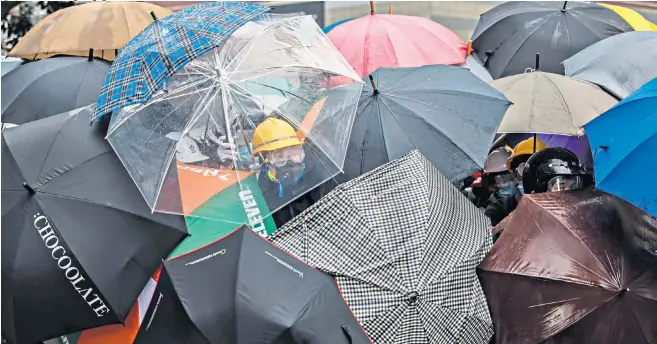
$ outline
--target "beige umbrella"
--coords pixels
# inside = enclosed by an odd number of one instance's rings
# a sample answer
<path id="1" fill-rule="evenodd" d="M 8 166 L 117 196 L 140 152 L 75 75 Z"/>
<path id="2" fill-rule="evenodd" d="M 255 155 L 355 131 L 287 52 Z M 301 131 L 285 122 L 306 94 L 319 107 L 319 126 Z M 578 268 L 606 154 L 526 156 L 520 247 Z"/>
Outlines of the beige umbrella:
<path id="1" fill-rule="evenodd" d="M 556 74 L 537 71 L 506 77 L 488 83 L 505 95 L 513 104 L 508 109 L 498 129 L 498 133 L 538 133 L 582 136 L 581 127 L 617 103 L 616 99 L 593 84 Z"/>
<path id="2" fill-rule="evenodd" d="M 18 43 L 8 55 L 28 59 L 42 59 L 58 55 L 88 56 L 91 48 L 94 56 L 110 61 L 114 60 L 117 50 L 121 48 L 136 35 L 153 22 L 152 12 L 159 18 L 168 17 L 172 12 L 159 6 L 143 2 L 107 2 L 103 1 L 74 6 L 63 9 L 49 15 L 34 26 Z"/>

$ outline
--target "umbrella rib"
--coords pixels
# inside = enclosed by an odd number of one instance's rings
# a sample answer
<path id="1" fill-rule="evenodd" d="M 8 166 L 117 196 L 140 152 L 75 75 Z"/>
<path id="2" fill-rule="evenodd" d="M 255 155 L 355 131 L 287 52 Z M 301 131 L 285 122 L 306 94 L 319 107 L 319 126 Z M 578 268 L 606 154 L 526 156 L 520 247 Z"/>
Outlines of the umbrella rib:
<path id="1" fill-rule="evenodd" d="M 126 29 L 127 27 L 129 37 L 134 37 L 134 35 L 132 35 L 132 30 L 131 32 L 129 22 L 127 18 L 127 14 L 125 9 L 122 5 L 122 2 L 119 2 L 118 5 L 122 10 L 124 15 L 124 19 L 126 23 Z M 155 25 L 157 25 L 156 23 Z M 115 57 L 116 59 L 116 56 Z"/>
<path id="2" fill-rule="evenodd" d="M 546 79 L 554 88 L 559 96 L 563 105 L 570 116 L 569 116 L 571 120 L 571 124 L 577 129 L 581 129 L 575 124 L 574 117 L 561 91 L 553 81 L 546 75 L 542 73 L 539 75 Z"/>
<path id="3" fill-rule="evenodd" d="M 638 326 L 643 337 L 646 343 L 650 343 L 650 341 L 647 337 L 642 326 L 641 326 L 633 307 L 630 305 L 626 303 L 623 305 L 630 309 L 630 313 L 631 313 L 635 321 Z"/>
<path id="4" fill-rule="evenodd" d="M 428 123 L 424 118 L 418 116 L 411 110 L 395 101 L 389 97 L 384 98 L 389 100 L 408 111 L 416 117 L 426 123 L 430 127 L 435 129 L 451 142 L 470 158 L 472 162 L 476 163 L 477 159 L 473 158 L 471 153 L 466 151 L 460 146 L 456 144 L 456 142 L 441 129 Z M 390 111 L 390 112 L 395 119 L 403 130 L 409 139 L 410 142 L 412 136 L 409 136 L 407 132 L 397 117 L 386 103 L 383 101 L 384 97 L 381 97 L 382 101 Z M 418 103 L 423 104 L 423 103 L 416 101 L 414 102 Z M 410 99 L 406 99 L 410 101 L 415 101 Z M 415 148 L 417 148 L 414 143 Z"/>
<path id="5" fill-rule="evenodd" d="M 525 39 L 515 50 L 509 59 L 504 65 L 503 69 L 502 67 L 502 72 L 504 72 L 513 58 L 515 57 L 525 44 L 529 41 L 532 36 L 555 17 L 561 13 L 553 13 L 545 16 L 542 18 L 546 18 L 544 22 L 538 25 Z M 496 50 L 501 47 L 499 45 L 496 49 Z"/>
<path id="6" fill-rule="evenodd" d="M 599 266 L 604 267 L 604 266 L 595 254 L 591 250 L 585 242 L 573 232 L 571 230 L 563 221 L 552 213 L 544 210 L 539 203 L 533 198 L 528 198 L 541 209 L 543 209 L 543 212 L 547 214 L 552 218 L 561 224 L 571 236 L 571 237 L 575 238 L 587 249 L 591 256 L 595 259 Z M 608 278 L 604 278 L 596 274 L 599 277 L 604 280 L 608 280 Z M 536 218 L 532 217 L 533 220 L 536 224 Z M 607 272 L 606 269 L 603 269 L 603 271 Z M 560 252 L 555 250 L 555 252 Z M 570 259 L 572 258 L 566 256 Z M 589 271 L 593 272 L 587 268 Z M 609 277 L 611 276 L 606 276 Z"/>

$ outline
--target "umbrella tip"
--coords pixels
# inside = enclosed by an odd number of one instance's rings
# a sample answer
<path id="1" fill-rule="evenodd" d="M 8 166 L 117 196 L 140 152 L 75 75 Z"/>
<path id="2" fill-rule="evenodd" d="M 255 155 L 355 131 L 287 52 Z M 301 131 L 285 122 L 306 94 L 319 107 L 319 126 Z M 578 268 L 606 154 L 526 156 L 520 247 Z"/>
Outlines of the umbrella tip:
<path id="1" fill-rule="evenodd" d="M 94 53 L 94 49 L 92 48 L 89 49 L 88 61 L 92 61 L 93 59 Z"/>
<path id="2" fill-rule="evenodd" d="M 154 20 L 154 21 L 158 21 L 158 18 L 153 10 L 152 12 L 151 10 L 150 14 Z"/>
<path id="3" fill-rule="evenodd" d="M 34 195 L 35 193 L 35 191 L 31 186 L 24 182 L 22 185 L 28 192 L 30 195 Z"/>
<path id="4" fill-rule="evenodd" d="M 374 15 L 375 14 L 374 5 L 374 1 L 370 1 L 370 5 L 371 15 Z"/>
<path id="5" fill-rule="evenodd" d="M 566 12 L 566 9 L 567 1 L 564 1 L 563 6 L 561 10 L 561 12 Z"/>

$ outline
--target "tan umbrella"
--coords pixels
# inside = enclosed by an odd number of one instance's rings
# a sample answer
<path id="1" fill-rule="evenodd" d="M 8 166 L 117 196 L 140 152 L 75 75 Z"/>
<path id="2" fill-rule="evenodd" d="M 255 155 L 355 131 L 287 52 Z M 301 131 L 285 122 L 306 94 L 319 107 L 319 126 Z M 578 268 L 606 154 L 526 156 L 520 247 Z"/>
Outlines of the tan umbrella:
<path id="1" fill-rule="evenodd" d="M 168 17 L 172 12 L 159 6 L 143 2 L 108 2 L 102 1 L 69 7 L 58 11 L 46 17 L 34 26 L 19 42 L 8 55 L 28 59 L 43 59 L 58 55 L 88 56 L 92 48 L 94 57 L 98 57 L 109 61 L 113 61 L 117 52 L 136 35 L 153 22 L 152 11 L 159 18 Z"/>
<path id="2" fill-rule="evenodd" d="M 498 133 L 539 133 L 569 135 L 582 135 L 581 127 L 617 103 L 617 100 L 593 84 L 560 75 L 538 71 L 511 76 L 495 80 L 488 83 L 505 95 L 513 104 L 508 109 L 498 129 Z"/>

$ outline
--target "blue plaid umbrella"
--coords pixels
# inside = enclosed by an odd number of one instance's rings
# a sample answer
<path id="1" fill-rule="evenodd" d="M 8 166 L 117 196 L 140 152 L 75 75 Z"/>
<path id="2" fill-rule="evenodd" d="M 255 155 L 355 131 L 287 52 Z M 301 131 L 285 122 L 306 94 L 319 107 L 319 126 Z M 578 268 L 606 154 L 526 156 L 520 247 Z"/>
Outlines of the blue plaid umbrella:
<path id="1" fill-rule="evenodd" d="M 269 6 L 253 3 L 231 2 L 209 2 L 190 7 L 160 20 L 156 21 L 135 37 L 122 49 L 112 65 L 97 100 L 97 105 L 94 117 L 98 117 L 129 105 L 141 103 L 149 100 L 158 88 L 162 87 L 168 78 L 191 61 L 212 49 L 219 46 L 236 30 L 246 23 L 269 10 Z"/>

